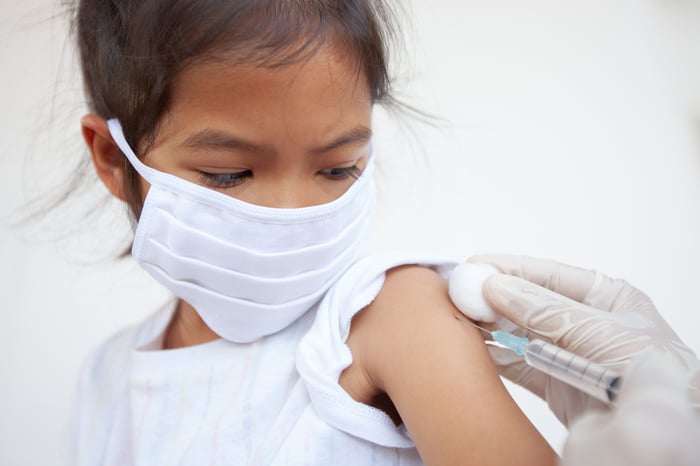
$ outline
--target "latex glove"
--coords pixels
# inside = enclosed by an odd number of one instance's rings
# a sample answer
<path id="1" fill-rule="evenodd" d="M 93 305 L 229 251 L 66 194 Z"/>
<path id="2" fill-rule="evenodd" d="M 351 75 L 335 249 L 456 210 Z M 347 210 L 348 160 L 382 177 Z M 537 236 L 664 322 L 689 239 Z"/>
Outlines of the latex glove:
<path id="1" fill-rule="evenodd" d="M 563 450 L 560 466 L 667 466 L 696 466 L 700 460 L 700 414 L 692 408 L 687 396 L 687 375 L 662 355 L 652 353 L 642 355 L 634 360 L 629 370 L 624 373 L 623 382 L 615 405 L 610 411 L 586 413 L 573 424 Z"/>
<path id="2" fill-rule="evenodd" d="M 692 351 L 682 343 L 680 339 L 659 314 L 651 301 L 646 295 L 623 280 L 610 278 L 599 273 L 551 261 L 511 255 L 484 255 L 472 257 L 469 261 L 490 264 L 502 272 L 487 279 L 482 287 L 484 296 L 493 309 L 524 329 L 535 332 L 537 336 L 521 331 L 529 338 L 539 336 L 572 352 L 622 373 L 631 359 L 640 352 L 652 348 L 669 355 L 686 370 L 698 374 L 700 364 Z M 488 346 L 492 357 L 502 375 L 544 399 L 561 422 L 568 426 L 576 416 L 589 409 L 606 407 L 603 403 L 526 365 L 521 357 L 506 349 Z M 700 376 L 696 376 L 694 400 L 700 404 Z"/>

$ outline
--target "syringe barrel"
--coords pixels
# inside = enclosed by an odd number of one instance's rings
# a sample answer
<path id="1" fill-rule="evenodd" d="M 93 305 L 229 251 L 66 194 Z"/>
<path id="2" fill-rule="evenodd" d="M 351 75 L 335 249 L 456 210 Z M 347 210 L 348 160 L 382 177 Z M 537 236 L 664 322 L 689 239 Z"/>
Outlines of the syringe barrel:
<path id="1" fill-rule="evenodd" d="M 538 339 L 533 339 L 527 344 L 524 356 L 527 363 L 531 366 L 579 390 L 607 403 L 614 401 L 617 386 L 620 382 L 620 376 L 614 372 L 588 360 L 565 350 L 557 346 Z"/>

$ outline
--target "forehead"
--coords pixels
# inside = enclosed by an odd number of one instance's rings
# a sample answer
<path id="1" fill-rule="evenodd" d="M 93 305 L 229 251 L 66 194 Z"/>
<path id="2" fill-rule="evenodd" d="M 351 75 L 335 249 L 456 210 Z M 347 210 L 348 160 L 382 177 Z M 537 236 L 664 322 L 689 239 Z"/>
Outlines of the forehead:
<path id="1" fill-rule="evenodd" d="M 272 68 L 222 61 L 197 64 L 184 71 L 173 83 L 166 126 L 175 131 L 198 125 L 233 126 L 237 131 L 268 140 L 294 137 L 301 143 L 311 144 L 344 127 L 363 123 L 369 126 L 372 105 L 369 87 L 363 72 L 352 60 L 346 59 L 329 47 L 322 47 L 311 57 L 303 62 Z"/>

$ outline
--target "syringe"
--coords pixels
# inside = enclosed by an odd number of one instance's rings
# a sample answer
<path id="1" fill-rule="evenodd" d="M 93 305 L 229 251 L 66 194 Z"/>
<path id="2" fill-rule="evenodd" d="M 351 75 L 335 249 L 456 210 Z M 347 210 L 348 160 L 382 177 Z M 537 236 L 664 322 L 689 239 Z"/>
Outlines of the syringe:
<path id="1" fill-rule="evenodd" d="M 614 402 L 622 380 L 620 375 L 593 362 L 565 350 L 555 345 L 539 339 L 532 340 L 499 330 L 491 331 L 464 319 L 456 318 L 462 322 L 468 324 L 490 334 L 495 341 L 515 352 L 518 356 L 523 356 L 526 364 L 606 403 Z"/>

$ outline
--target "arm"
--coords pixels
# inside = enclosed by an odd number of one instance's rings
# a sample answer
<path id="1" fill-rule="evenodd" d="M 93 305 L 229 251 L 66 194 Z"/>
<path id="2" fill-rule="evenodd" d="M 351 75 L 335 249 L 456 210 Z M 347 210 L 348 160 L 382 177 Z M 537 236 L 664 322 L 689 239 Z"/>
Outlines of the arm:
<path id="1" fill-rule="evenodd" d="M 415 266 L 406 266 L 388 272 L 384 286 L 375 301 L 354 318 L 348 343 L 353 355 L 353 364 L 342 374 L 340 383 L 356 400 L 364 402 L 379 399 L 386 393 L 415 442 L 421 456 L 427 465 L 471 464 L 488 465 L 517 463 L 539 465 L 554 464 L 556 455 L 512 400 L 501 381 L 481 337 L 476 330 L 457 322 L 454 316 L 461 315 L 448 298 L 446 282 L 433 270 Z"/>

